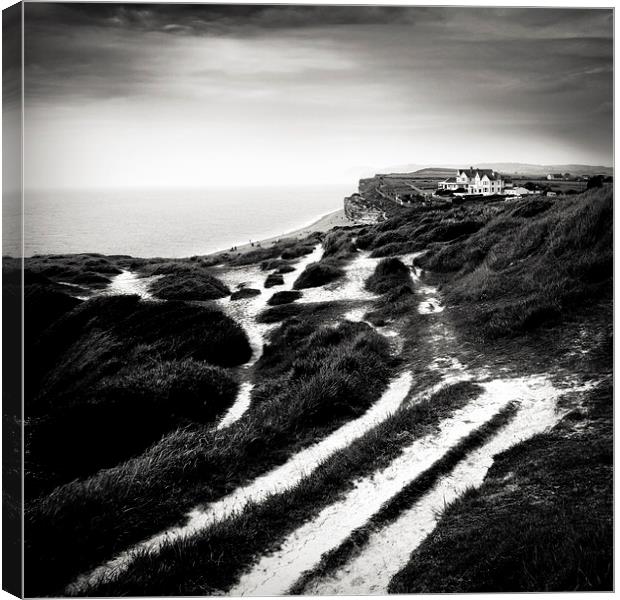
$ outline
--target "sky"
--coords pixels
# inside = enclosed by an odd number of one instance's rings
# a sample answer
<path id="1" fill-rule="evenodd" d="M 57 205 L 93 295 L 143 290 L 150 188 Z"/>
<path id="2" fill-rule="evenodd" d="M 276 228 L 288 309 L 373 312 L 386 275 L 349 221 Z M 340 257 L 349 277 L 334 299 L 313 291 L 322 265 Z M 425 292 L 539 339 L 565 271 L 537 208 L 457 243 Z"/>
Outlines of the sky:
<path id="1" fill-rule="evenodd" d="M 25 181 L 27 188 L 190 187 L 355 182 L 360 176 L 389 165 L 414 164 L 444 165 L 498 162 L 612 164 L 613 27 L 611 10 L 405 7 L 42 3 L 25 4 Z"/>

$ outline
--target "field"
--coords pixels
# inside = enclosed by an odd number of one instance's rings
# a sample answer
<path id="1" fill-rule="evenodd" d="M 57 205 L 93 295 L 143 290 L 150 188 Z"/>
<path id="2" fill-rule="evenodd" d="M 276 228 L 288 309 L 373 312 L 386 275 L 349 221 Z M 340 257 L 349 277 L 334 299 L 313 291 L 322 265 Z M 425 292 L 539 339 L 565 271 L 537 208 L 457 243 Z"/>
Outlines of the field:
<path id="1" fill-rule="evenodd" d="M 74 254 L 26 259 L 26 595 L 243 595 L 606 590 L 612 589 L 612 418 L 613 196 L 608 187 L 576 195 L 447 206 L 393 207 L 383 222 L 337 229 L 247 252 L 176 260 Z M 4 260 L 5 284 L 18 290 L 19 264 Z"/>

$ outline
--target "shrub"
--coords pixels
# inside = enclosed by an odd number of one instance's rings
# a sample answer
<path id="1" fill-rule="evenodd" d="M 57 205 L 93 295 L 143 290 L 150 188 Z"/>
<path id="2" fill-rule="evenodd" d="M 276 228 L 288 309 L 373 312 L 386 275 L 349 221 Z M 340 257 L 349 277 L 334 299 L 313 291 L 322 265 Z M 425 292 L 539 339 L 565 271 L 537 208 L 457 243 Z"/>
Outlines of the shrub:
<path id="1" fill-rule="evenodd" d="M 276 270 L 276 273 L 281 274 L 285 274 L 291 272 L 292 272 L 296 269 L 292 265 L 286 264 L 281 266 Z"/>
<path id="2" fill-rule="evenodd" d="M 307 245 L 301 244 L 284 250 L 281 255 L 281 259 L 288 260 L 295 259 L 300 257 L 311 253 L 314 249 L 314 245 Z"/>
<path id="3" fill-rule="evenodd" d="M 252 288 L 242 288 L 235 291 L 231 294 L 231 300 L 235 300 L 244 299 L 256 296 L 261 294 L 260 290 Z"/>
<path id="4" fill-rule="evenodd" d="M 278 269 L 278 268 L 286 266 L 290 266 L 288 261 L 283 260 L 278 258 L 276 259 L 266 260 L 261 262 L 260 269 L 265 271 Z"/>
<path id="5" fill-rule="evenodd" d="M 294 284 L 294 289 L 302 289 L 321 286 L 336 280 L 344 275 L 344 270 L 334 262 L 326 259 L 316 263 L 312 263 L 306 266 L 305 270 L 300 274 Z"/>
<path id="6" fill-rule="evenodd" d="M 277 274 L 271 273 L 273 274 L 268 275 L 266 279 L 264 284 L 265 288 L 270 288 L 275 286 L 284 284 L 284 280 L 281 274 Z"/>
<path id="7" fill-rule="evenodd" d="M 411 287 L 412 282 L 409 268 L 402 263 L 399 259 L 393 258 L 387 258 L 381 260 L 377 265 L 373 274 L 366 280 L 366 288 L 370 291 L 379 294 L 390 292 L 403 286 L 407 286 Z"/>
<path id="8" fill-rule="evenodd" d="M 209 300 L 224 297 L 230 294 L 228 287 L 218 279 L 200 268 L 173 267 L 173 272 L 165 274 L 160 278 L 152 282 L 149 287 L 151 293 L 158 298 L 168 300 Z M 161 271 L 169 271 L 171 267 L 164 267 L 153 270 L 154 275 L 161 274 Z"/>
<path id="9" fill-rule="evenodd" d="M 337 229 L 328 233 L 323 243 L 323 256 L 328 257 L 346 258 L 357 251 L 357 247 L 351 240 L 351 232 L 347 230 Z"/>
<path id="10" fill-rule="evenodd" d="M 302 297 L 302 293 L 298 291 L 280 291 L 282 292 L 277 292 L 268 300 L 268 304 L 272 306 L 291 303 L 298 299 Z"/>

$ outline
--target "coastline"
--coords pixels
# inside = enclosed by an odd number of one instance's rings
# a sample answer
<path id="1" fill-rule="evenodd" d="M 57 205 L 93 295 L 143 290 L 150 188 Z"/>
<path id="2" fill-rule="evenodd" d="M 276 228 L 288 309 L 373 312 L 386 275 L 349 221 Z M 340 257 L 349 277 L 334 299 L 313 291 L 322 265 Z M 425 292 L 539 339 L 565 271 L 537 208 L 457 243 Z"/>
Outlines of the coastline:
<path id="1" fill-rule="evenodd" d="M 285 239 L 300 239 L 317 232 L 326 232 L 337 226 L 343 226 L 354 225 L 357 223 L 348 219 L 344 213 L 344 207 L 324 215 L 312 223 L 295 230 L 250 243 L 247 243 L 237 246 L 233 252 L 231 249 L 223 249 L 204 255 L 206 257 L 219 256 L 225 253 L 240 255 L 256 249 L 277 243 Z"/>

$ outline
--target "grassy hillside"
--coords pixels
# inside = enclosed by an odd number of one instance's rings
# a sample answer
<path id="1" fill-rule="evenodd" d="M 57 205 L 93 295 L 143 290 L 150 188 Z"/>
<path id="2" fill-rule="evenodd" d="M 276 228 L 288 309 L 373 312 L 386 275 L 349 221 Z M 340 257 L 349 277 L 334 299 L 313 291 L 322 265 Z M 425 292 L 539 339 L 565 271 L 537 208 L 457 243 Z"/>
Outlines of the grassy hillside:
<path id="1" fill-rule="evenodd" d="M 258 366 L 259 372 L 264 372 L 253 399 L 255 408 L 226 431 L 197 427 L 174 430 L 137 457 L 84 479 L 61 486 L 32 504 L 27 512 L 27 558 L 32 574 L 29 593 L 37 596 L 46 590 L 59 592 L 69 579 L 122 549 L 177 522 L 187 511 L 198 503 L 216 499 L 273 466 L 282 463 L 291 453 L 316 441 L 346 421 L 362 414 L 382 392 L 395 365 L 386 341 L 364 324 L 345 324 L 337 328 L 324 327 L 315 319 L 291 319 L 272 336 L 263 361 Z"/>
<path id="2" fill-rule="evenodd" d="M 584 302 L 611 292 L 613 259 L 612 230 L 612 189 L 605 187 L 578 196 L 466 205 L 445 209 L 415 208 L 366 230 L 358 239 L 358 245 L 371 251 L 372 256 L 393 256 L 405 253 L 428 250 L 415 262 L 426 270 L 443 275 L 439 279 L 446 299 L 470 334 L 486 339 L 518 334 L 562 317 L 566 312 L 580 307 Z"/>

